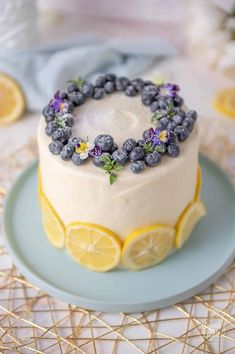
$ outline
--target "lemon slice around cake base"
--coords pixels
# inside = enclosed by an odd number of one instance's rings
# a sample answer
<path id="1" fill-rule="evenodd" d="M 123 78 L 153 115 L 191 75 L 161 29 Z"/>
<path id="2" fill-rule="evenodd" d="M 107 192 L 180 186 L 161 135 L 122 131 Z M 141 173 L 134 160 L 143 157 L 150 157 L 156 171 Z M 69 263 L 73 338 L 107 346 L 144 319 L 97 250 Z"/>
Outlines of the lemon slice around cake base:
<path id="1" fill-rule="evenodd" d="M 66 237 L 66 247 L 70 255 L 79 263 L 83 266 L 88 268 L 93 271 L 102 272 L 108 271 L 112 269 L 117 266 L 120 260 L 121 248 L 121 243 L 117 235 L 104 227 L 98 225 L 87 223 L 79 222 L 70 224 L 67 228 Z"/>
<path id="2" fill-rule="evenodd" d="M 197 177 L 197 181 L 195 193 L 194 200 L 196 201 L 200 200 L 201 189 L 202 185 L 202 172 L 200 166 L 198 166 Z"/>
<path id="3" fill-rule="evenodd" d="M 122 253 L 122 264 L 127 268 L 133 270 L 140 270 L 157 264 L 164 260 L 169 253 L 173 245 L 175 233 L 175 229 L 171 227 L 163 225 L 152 225 L 152 226 L 141 228 L 135 231 L 128 235 L 124 242 Z"/>
<path id="4" fill-rule="evenodd" d="M 206 210 L 204 205 L 202 201 L 198 200 L 199 201 L 192 202 L 186 209 L 181 216 L 177 225 L 176 230 L 176 236 L 175 240 L 176 246 L 179 250 L 183 245 L 186 241 L 187 241 L 193 230 L 196 225 L 203 216 L 206 215 Z"/>
<path id="5" fill-rule="evenodd" d="M 63 224 L 56 212 L 51 205 L 49 201 L 43 192 L 42 188 L 40 170 L 38 167 L 38 197 L 40 205 L 42 212 L 42 221 L 44 230 L 49 240 L 52 245 L 58 248 L 62 248 L 64 247 L 65 239 L 65 229 Z"/>

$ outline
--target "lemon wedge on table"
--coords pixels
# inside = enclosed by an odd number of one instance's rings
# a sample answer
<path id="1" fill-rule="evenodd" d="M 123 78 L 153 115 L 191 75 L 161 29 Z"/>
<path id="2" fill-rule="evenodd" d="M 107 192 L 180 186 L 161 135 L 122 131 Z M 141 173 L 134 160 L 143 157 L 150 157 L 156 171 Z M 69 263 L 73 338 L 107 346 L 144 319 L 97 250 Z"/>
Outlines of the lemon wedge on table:
<path id="1" fill-rule="evenodd" d="M 43 192 L 41 184 L 41 181 L 40 172 L 38 168 L 38 196 L 42 213 L 42 221 L 44 230 L 49 240 L 52 245 L 58 248 L 62 248 L 64 247 L 65 239 L 65 229 L 63 224 L 58 215 L 51 205 L 49 201 Z"/>
<path id="2" fill-rule="evenodd" d="M 176 228 L 176 246 L 179 250 L 183 245 L 186 241 L 187 241 L 193 230 L 196 225 L 203 216 L 206 215 L 206 210 L 204 205 L 202 201 L 198 200 L 199 201 L 192 202 L 186 209 L 181 216 L 179 220 L 178 224 Z"/>
<path id="3" fill-rule="evenodd" d="M 0 124 L 9 123 L 19 119 L 22 115 L 25 109 L 25 98 L 21 88 L 15 80 L 11 77 L 5 74 L 0 72 Z"/>
<path id="4" fill-rule="evenodd" d="M 175 229 L 171 227 L 163 225 L 153 225 L 148 227 L 140 228 L 128 235 L 124 242 L 122 253 L 122 263 L 126 268 L 134 270 L 140 270 L 157 264 L 164 260 L 168 254 L 170 250 L 173 245 L 175 233 Z"/>
<path id="5" fill-rule="evenodd" d="M 217 93 L 214 100 L 214 107 L 217 111 L 230 117 L 235 119 L 235 88 L 231 88 L 229 89 L 225 89 Z"/>
<path id="6" fill-rule="evenodd" d="M 76 222 L 71 224 L 67 227 L 66 236 L 66 247 L 69 253 L 77 262 L 93 271 L 103 272 L 108 271 L 114 268 L 119 263 L 121 250 L 121 243 L 117 235 L 111 231 L 101 226 L 93 224 L 81 222 Z"/>

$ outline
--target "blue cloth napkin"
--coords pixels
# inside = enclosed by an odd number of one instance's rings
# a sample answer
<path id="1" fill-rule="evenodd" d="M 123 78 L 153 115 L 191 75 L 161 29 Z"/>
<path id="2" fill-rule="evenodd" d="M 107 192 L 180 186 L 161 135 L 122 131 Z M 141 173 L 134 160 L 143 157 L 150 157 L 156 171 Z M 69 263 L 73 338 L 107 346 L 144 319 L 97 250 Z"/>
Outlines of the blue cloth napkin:
<path id="1" fill-rule="evenodd" d="M 113 72 L 119 75 L 125 75 L 132 77 L 139 75 L 155 64 L 157 60 L 176 54 L 176 50 L 175 46 L 163 39 L 149 39 L 134 41 L 119 40 L 105 41 L 96 38 L 84 37 L 75 43 L 70 43 L 35 49 L 20 52 L 6 56 L 0 58 L 0 71 L 7 73 L 16 79 L 20 84 L 26 94 L 29 110 L 39 111 L 48 101 L 58 88 L 65 87 L 67 80 L 76 78 L 79 76 L 86 77 L 92 80 L 96 76 L 101 73 L 108 72 Z"/>

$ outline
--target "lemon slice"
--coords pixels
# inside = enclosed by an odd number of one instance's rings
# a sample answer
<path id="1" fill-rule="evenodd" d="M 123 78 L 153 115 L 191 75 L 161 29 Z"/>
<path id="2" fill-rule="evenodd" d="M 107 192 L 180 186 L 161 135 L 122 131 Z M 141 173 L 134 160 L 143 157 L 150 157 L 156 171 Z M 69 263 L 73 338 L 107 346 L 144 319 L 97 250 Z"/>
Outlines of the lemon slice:
<path id="1" fill-rule="evenodd" d="M 195 201 L 200 200 L 200 195 L 202 183 L 202 174 L 200 166 L 198 166 L 197 177 L 197 182 L 196 186 L 195 195 L 194 197 Z"/>
<path id="2" fill-rule="evenodd" d="M 154 225 L 148 227 L 140 228 L 128 235 L 124 242 L 122 253 L 122 264 L 127 268 L 134 270 L 140 270 L 157 264 L 165 259 L 169 252 L 173 244 L 175 234 L 175 230 L 174 228 L 162 225 Z"/>
<path id="3" fill-rule="evenodd" d="M 58 215 L 51 205 L 48 199 L 44 193 L 42 189 L 40 171 L 38 168 L 38 197 L 42 212 L 42 221 L 44 229 L 45 232 L 49 240 L 52 245 L 58 248 L 62 248 L 64 247 L 65 239 L 65 229 L 63 224 Z"/>
<path id="4" fill-rule="evenodd" d="M 78 222 L 69 225 L 67 229 L 66 236 L 66 246 L 69 253 L 74 259 L 82 265 L 94 271 L 101 272 L 109 271 L 113 268 L 119 263 L 121 250 L 121 243 L 117 235 L 111 231 L 101 226 L 88 223 Z"/>
<path id="5" fill-rule="evenodd" d="M 44 194 L 42 188 L 41 175 L 40 171 L 40 167 L 38 167 L 38 173 L 37 175 L 38 179 L 38 183 L 37 187 L 38 186 L 37 190 L 38 194 L 38 199 L 41 206 L 41 201 L 43 197 L 44 199 Z"/>
<path id="6" fill-rule="evenodd" d="M 190 204 L 183 213 L 180 218 L 176 229 L 176 246 L 179 250 L 188 239 L 192 232 L 194 228 L 201 218 L 206 214 L 206 210 L 204 205 L 202 201 L 195 201 Z"/>
<path id="7" fill-rule="evenodd" d="M 23 93 L 17 82 L 12 78 L 6 74 L 0 73 L 0 123 L 8 123 L 19 119 L 22 115 L 25 109 L 25 98 Z"/>
<path id="8" fill-rule="evenodd" d="M 232 89 L 226 89 L 217 93 L 214 100 L 214 108 L 221 113 L 226 115 L 232 118 L 235 118 L 235 88 L 230 88 Z"/>

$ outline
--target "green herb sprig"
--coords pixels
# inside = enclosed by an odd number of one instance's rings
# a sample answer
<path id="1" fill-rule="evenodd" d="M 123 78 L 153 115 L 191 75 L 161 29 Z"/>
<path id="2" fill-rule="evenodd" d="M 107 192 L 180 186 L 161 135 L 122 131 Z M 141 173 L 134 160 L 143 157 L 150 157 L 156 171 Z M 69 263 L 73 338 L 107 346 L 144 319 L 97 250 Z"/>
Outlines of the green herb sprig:
<path id="1" fill-rule="evenodd" d="M 164 153 L 166 150 L 166 149 L 164 144 L 160 145 L 154 145 L 151 141 L 147 141 L 143 146 L 143 148 L 146 154 L 148 154 L 154 152 Z"/>
<path id="2" fill-rule="evenodd" d="M 108 156 L 107 155 L 103 155 L 101 158 L 101 159 L 104 163 L 104 166 L 103 164 L 102 168 L 107 174 L 109 174 L 109 179 L 110 185 L 112 185 L 114 184 L 118 177 L 118 173 L 123 167 L 123 166 L 117 163 Z"/>
<path id="3" fill-rule="evenodd" d="M 167 104 L 167 108 L 165 110 L 161 110 L 154 113 L 151 119 L 152 125 L 153 123 L 156 127 L 158 122 L 161 118 L 162 118 L 166 117 L 171 119 L 173 116 L 175 112 L 174 111 L 174 106 L 172 102 L 170 102 Z"/>
<path id="4" fill-rule="evenodd" d="M 74 84 L 79 90 L 80 90 L 83 85 L 85 81 L 85 80 L 80 77 L 76 78 L 78 79 L 73 80 L 69 80 L 66 82 Z"/>
<path id="5" fill-rule="evenodd" d="M 55 123 L 58 128 L 64 128 L 66 127 L 66 123 L 65 119 L 64 119 L 60 116 L 61 115 L 57 113 L 55 116 Z"/>

